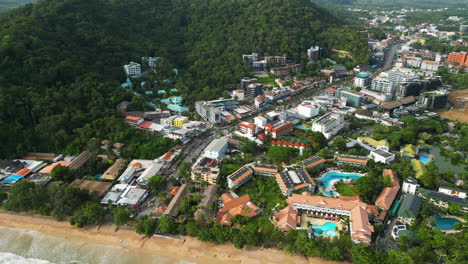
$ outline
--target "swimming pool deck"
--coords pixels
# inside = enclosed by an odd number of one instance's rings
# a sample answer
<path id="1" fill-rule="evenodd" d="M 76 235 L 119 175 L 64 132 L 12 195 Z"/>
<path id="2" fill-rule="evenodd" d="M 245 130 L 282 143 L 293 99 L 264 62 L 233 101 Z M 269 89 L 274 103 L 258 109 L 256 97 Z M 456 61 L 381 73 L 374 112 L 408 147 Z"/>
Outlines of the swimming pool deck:
<path id="1" fill-rule="evenodd" d="M 323 225 L 327 222 L 332 222 L 336 224 L 337 226 L 336 233 L 336 237 L 339 237 L 339 231 L 343 230 L 346 225 L 346 224 L 340 221 L 335 221 L 327 219 L 322 218 L 318 218 L 309 214 L 307 214 L 303 213 L 300 224 L 301 228 L 306 229 L 310 227 L 312 225 Z"/>

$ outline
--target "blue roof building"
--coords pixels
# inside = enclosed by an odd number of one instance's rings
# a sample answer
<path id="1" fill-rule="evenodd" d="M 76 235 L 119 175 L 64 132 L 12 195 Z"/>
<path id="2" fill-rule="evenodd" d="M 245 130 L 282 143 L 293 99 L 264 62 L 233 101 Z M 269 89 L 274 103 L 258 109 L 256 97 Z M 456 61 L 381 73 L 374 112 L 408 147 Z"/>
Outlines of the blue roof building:
<path id="1" fill-rule="evenodd" d="M 145 94 L 147 95 L 151 95 L 154 93 L 151 91 L 145 91 Z"/>
<path id="2" fill-rule="evenodd" d="M 158 90 L 158 94 L 166 94 L 166 91 L 164 90 Z"/>
<path id="3" fill-rule="evenodd" d="M 183 99 L 183 97 L 179 96 L 175 97 L 171 97 L 169 98 L 171 102 L 175 104 L 179 104 L 182 103 Z"/>
<path id="4" fill-rule="evenodd" d="M 126 82 L 121 84 L 121 87 L 125 89 L 129 89 L 132 88 L 133 85 L 130 79 L 128 77 L 126 81 Z"/>
<path id="5" fill-rule="evenodd" d="M 178 92 L 178 89 L 177 88 L 173 88 L 169 90 L 172 92 Z"/>
<path id="6" fill-rule="evenodd" d="M 173 104 L 169 104 L 167 108 L 172 111 L 181 113 L 183 112 L 187 112 L 188 110 L 188 108 L 180 106 L 181 105 Z"/>
<path id="7" fill-rule="evenodd" d="M 168 104 L 170 104 L 170 99 L 161 99 L 161 101 L 160 99 L 161 103 Z"/>

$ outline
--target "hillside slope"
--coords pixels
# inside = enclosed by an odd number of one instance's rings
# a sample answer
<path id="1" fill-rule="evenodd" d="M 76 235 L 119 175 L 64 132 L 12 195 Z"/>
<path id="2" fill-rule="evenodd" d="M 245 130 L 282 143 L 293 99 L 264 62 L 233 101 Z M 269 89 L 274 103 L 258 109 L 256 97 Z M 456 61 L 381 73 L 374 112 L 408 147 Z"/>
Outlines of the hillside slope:
<path id="1" fill-rule="evenodd" d="M 286 55 L 301 62 L 305 60 L 305 50 L 313 45 L 350 51 L 359 64 L 368 60 L 366 38 L 357 32 L 340 28 L 339 21 L 320 8 L 306 0 L 239 0 L 235 1 L 215 0 L 128 0 L 124 1 L 110 0 L 83 1 L 79 0 L 42 0 L 34 4 L 19 8 L 0 18 L 0 105 L 0 143 L 0 157 L 13 155 L 26 151 L 61 151 L 78 133 L 73 131 L 99 118 L 115 115 L 114 106 L 123 99 L 129 100 L 129 94 L 120 90 L 119 82 L 124 80 L 122 64 L 143 56 L 161 56 L 181 70 L 182 74 L 175 85 L 189 101 L 218 97 L 224 90 L 234 86 L 247 70 L 241 60 L 241 54 L 255 52 Z"/>

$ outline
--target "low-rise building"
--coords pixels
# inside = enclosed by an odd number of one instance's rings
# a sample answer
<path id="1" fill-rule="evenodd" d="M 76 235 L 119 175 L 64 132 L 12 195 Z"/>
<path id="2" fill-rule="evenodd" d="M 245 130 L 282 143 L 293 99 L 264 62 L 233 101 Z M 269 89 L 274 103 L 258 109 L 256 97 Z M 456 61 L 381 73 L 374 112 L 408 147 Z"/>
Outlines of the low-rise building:
<path id="1" fill-rule="evenodd" d="M 214 139 L 205 149 L 203 155 L 205 157 L 217 160 L 222 160 L 225 156 L 226 151 L 228 147 L 228 142 L 224 139 Z"/>
<path id="2" fill-rule="evenodd" d="M 310 192 L 314 191 L 316 185 L 314 181 L 309 174 L 306 169 L 302 168 L 288 168 L 276 174 L 276 180 L 279 187 L 281 191 L 284 196 L 290 196 L 293 192 L 301 190 L 306 190 Z"/>
<path id="3" fill-rule="evenodd" d="M 391 207 L 399 191 L 400 187 L 399 181 L 400 181 L 399 177 L 397 176 L 395 171 L 387 169 L 383 170 L 383 176 L 386 177 L 390 177 L 390 187 L 384 187 L 376 200 L 375 205 L 381 209 L 383 210 L 387 210 L 388 211 Z"/>
<path id="4" fill-rule="evenodd" d="M 382 148 L 378 148 L 376 149 L 371 151 L 369 155 L 369 157 L 373 159 L 377 162 L 382 162 L 380 163 L 388 164 L 392 163 L 395 159 L 395 154 L 386 150 Z"/>
<path id="5" fill-rule="evenodd" d="M 121 170 L 124 168 L 126 161 L 125 159 L 119 158 L 105 171 L 101 177 L 101 180 L 108 180 L 112 181 L 117 178 Z"/>
<path id="6" fill-rule="evenodd" d="M 233 173 L 231 175 L 227 176 L 227 180 L 228 186 L 231 189 L 235 189 L 239 187 L 249 180 L 249 179 L 253 177 L 254 171 L 248 166 L 243 166 L 237 170 Z"/>
<path id="7" fill-rule="evenodd" d="M 140 125 L 143 121 L 144 123 L 144 119 L 142 117 L 128 116 L 127 116 L 124 118 L 124 122 L 128 124 L 133 126 L 137 126 Z"/>
<path id="8" fill-rule="evenodd" d="M 222 205 L 218 212 L 217 217 L 220 225 L 224 225 L 231 226 L 232 224 L 231 220 L 234 216 L 239 215 L 246 217 L 253 217 L 258 215 L 262 211 L 257 205 L 252 202 L 249 195 L 245 195 L 240 197 L 235 197 L 230 193 L 224 193 L 220 198 Z"/>
<path id="9" fill-rule="evenodd" d="M 203 181 L 209 184 L 216 184 L 218 180 L 220 174 L 220 170 L 218 167 L 202 166 L 197 166 L 191 170 L 191 179 L 196 182 Z"/>
<path id="10" fill-rule="evenodd" d="M 369 223 L 369 215 L 373 215 L 378 214 L 377 208 L 374 206 L 368 205 L 359 200 L 345 200 L 338 198 L 311 195 L 306 192 L 299 194 L 294 194 L 287 199 L 288 205 L 298 212 L 301 212 L 317 214 L 325 216 L 348 216 L 350 221 L 349 230 L 353 242 L 368 245 L 372 242 L 372 234 L 374 230 L 373 226 Z"/>
<path id="11" fill-rule="evenodd" d="M 288 231 L 292 229 L 295 230 L 297 226 L 297 223 L 300 222 L 299 217 L 296 211 L 290 206 L 288 206 L 283 209 L 277 212 L 274 216 L 276 219 L 275 224 L 277 228 L 283 231 Z"/>
<path id="12" fill-rule="evenodd" d="M 146 185 L 146 184 L 151 177 L 158 174 L 161 169 L 163 164 L 159 162 L 155 162 L 154 160 L 132 160 L 127 167 L 118 180 L 122 184 L 127 184 L 131 183 L 136 178 L 136 182 L 142 185 Z"/>
<path id="13" fill-rule="evenodd" d="M 405 224 L 411 225 L 413 223 L 417 216 L 419 212 L 422 202 L 422 198 L 418 196 L 411 194 L 408 193 L 403 196 L 401 205 L 397 213 L 398 219 L 401 222 Z"/>
<path id="14" fill-rule="evenodd" d="M 84 151 L 78 156 L 72 160 L 68 166 L 70 169 L 74 170 L 78 170 L 82 168 L 94 155 L 93 152 L 88 151 Z"/>
<path id="15" fill-rule="evenodd" d="M 251 136 L 254 136 L 258 134 L 259 132 L 259 130 L 257 126 L 253 123 L 249 123 L 244 121 L 239 123 L 239 131 L 244 134 Z"/>
<path id="16" fill-rule="evenodd" d="M 275 176 L 278 171 L 278 166 L 264 163 L 256 162 L 252 167 L 254 174 L 257 176 L 271 177 Z"/>
<path id="17" fill-rule="evenodd" d="M 360 156 L 343 154 L 335 154 L 335 160 L 336 160 L 338 164 L 346 164 L 356 166 L 366 166 L 368 161 L 368 157 L 364 156 Z"/>
<path id="18" fill-rule="evenodd" d="M 174 217 L 178 215 L 180 207 L 180 205 L 183 199 L 187 196 L 188 192 L 188 185 L 186 184 L 182 184 L 184 185 L 181 185 L 176 194 L 172 199 L 171 201 L 164 212 L 163 215 L 168 215 Z"/>
<path id="19" fill-rule="evenodd" d="M 98 181 L 85 180 L 79 179 L 75 179 L 70 185 L 70 187 L 88 191 L 89 193 L 97 196 L 100 198 L 104 196 L 111 188 L 113 183 Z"/>
<path id="20" fill-rule="evenodd" d="M 459 198 L 466 199 L 467 197 L 467 191 L 462 189 L 454 188 L 446 186 L 441 186 L 440 188 L 439 186 L 438 192 L 441 193 L 448 195 L 455 196 Z"/>
<path id="21" fill-rule="evenodd" d="M 181 127 L 184 124 L 189 120 L 189 118 L 185 116 L 180 116 L 176 117 L 173 121 L 173 125 L 177 127 Z"/>
<path id="22" fill-rule="evenodd" d="M 337 134 L 344 126 L 344 117 L 342 114 L 331 112 L 328 113 L 320 117 L 315 120 L 312 126 L 312 131 L 320 132 L 328 139 Z"/>
<path id="23" fill-rule="evenodd" d="M 312 156 L 295 164 L 293 165 L 296 166 L 300 166 L 307 169 L 311 169 L 321 165 L 328 161 L 319 156 Z"/>
<path id="24" fill-rule="evenodd" d="M 294 127 L 293 123 L 282 121 L 281 121 L 274 124 L 269 124 L 265 125 L 265 134 L 269 135 L 270 134 L 273 139 L 275 139 L 288 135 L 293 131 Z"/>

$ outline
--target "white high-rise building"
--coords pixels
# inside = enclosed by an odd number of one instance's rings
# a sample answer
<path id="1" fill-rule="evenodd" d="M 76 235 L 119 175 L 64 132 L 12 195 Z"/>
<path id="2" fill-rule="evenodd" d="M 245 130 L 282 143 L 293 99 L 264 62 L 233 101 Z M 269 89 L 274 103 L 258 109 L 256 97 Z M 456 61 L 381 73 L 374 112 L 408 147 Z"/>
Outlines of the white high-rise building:
<path id="1" fill-rule="evenodd" d="M 312 127 L 312 131 L 320 132 L 328 139 L 337 134 L 344 126 L 344 117 L 342 114 L 331 112 L 328 113 L 315 120 Z"/>
<path id="2" fill-rule="evenodd" d="M 310 62 L 314 62 L 319 60 L 320 56 L 320 47 L 318 46 L 313 46 L 307 50 L 308 61 Z"/>
<path id="3" fill-rule="evenodd" d="M 141 65 L 138 63 L 134 62 L 130 62 L 129 64 L 124 65 L 124 70 L 127 76 L 131 76 L 140 75 L 141 73 Z"/>
<path id="4" fill-rule="evenodd" d="M 305 117 L 310 118 L 318 115 L 320 110 L 320 106 L 315 104 L 311 101 L 305 101 L 298 105 L 296 109 L 297 113 Z"/>
<path id="5" fill-rule="evenodd" d="M 375 91 L 381 92 L 387 94 L 393 94 L 395 89 L 394 83 L 387 78 L 379 77 L 378 77 L 373 80 L 372 81 L 371 89 Z"/>

